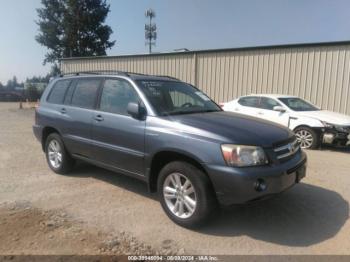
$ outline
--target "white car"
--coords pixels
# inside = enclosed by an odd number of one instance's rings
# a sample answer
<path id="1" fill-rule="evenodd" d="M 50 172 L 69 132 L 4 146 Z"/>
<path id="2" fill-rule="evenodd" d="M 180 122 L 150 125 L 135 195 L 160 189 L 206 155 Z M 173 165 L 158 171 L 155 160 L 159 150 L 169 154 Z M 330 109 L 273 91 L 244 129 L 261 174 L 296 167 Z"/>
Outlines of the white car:
<path id="1" fill-rule="evenodd" d="M 320 109 L 314 105 L 300 98 L 294 96 L 280 95 L 273 95 L 259 94 L 255 95 L 244 96 L 229 102 L 221 104 L 223 110 L 235 112 L 260 118 L 274 122 L 288 127 L 295 132 L 297 138 L 302 148 L 317 148 L 321 143 L 341 145 L 350 145 L 350 117 L 346 115 Z"/>

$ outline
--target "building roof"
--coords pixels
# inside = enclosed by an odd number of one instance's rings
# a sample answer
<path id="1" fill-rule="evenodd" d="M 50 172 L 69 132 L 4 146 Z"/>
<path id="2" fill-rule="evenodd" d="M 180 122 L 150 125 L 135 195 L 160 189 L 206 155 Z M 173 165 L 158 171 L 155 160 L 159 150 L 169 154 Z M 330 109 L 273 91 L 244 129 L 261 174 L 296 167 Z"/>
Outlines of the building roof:
<path id="1" fill-rule="evenodd" d="M 322 42 L 298 43 L 292 44 L 270 45 L 255 46 L 245 47 L 225 48 L 219 49 L 210 49 L 196 50 L 180 52 L 169 52 L 159 53 L 145 54 L 147 53 L 137 54 L 122 55 L 112 56 L 98 56 L 80 57 L 76 57 L 62 58 L 59 60 L 65 61 L 69 60 L 84 59 L 104 59 L 115 58 L 130 57 L 155 56 L 172 55 L 202 53 L 220 52 L 239 51 L 249 51 L 267 49 L 295 48 L 303 48 L 319 46 L 333 46 L 346 45 L 350 45 L 350 40 L 343 40 L 345 41 Z"/>

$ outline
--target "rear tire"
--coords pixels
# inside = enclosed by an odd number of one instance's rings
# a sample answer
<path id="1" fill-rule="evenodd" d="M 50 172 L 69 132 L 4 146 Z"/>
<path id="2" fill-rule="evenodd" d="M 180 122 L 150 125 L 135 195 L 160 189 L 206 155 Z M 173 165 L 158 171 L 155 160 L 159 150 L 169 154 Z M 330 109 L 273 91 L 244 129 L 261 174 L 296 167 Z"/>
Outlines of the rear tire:
<path id="1" fill-rule="evenodd" d="M 297 139 L 300 144 L 301 148 L 306 149 L 316 149 L 319 147 L 320 143 L 320 138 L 318 134 L 312 129 L 308 127 L 299 127 L 294 130 L 294 134 L 295 133 Z"/>
<path id="2" fill-rule="evenodd" d="M 66 149 L 60 136 L 56 133 L 52 133 L 47 137 L 45 145 L 45 151 L 47 162 L 51 170 L 58 174 L 67 174 L 73 168 L 74 164 L 74 160 L 69 154 Z"/>
<path id="3" fill-rule="evenodd" d="M 160 172 L 158 179 L 158 191 L 162 207 L 169 218 L 179 225 L 188 228 L 198 227 L 207 221 L 211 216 L 215 214 L 218 207 L 217 201 L 208 176 L 194 166 L 186 162 L 179 161 L 175 161 L 164 166 Z"/>

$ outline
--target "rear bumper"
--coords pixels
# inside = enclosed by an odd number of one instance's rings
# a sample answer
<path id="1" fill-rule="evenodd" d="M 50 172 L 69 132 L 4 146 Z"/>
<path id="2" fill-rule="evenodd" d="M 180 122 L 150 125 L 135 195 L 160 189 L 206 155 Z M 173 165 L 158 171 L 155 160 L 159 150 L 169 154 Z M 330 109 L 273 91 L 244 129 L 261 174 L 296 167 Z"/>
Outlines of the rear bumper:
<path id="1" fill-rule="evenodd" d="M 33 132 L 38 141 L 40 141 L 41 143 L 42 137 L 42 130 L 43 128 L 41 126 L 37 125 L 33 125 Z"/>
<path id="2" fill-rule="evenodd" d="M 305 176 L 307 159 L 305 152 L 301 152 L 292 159 L 282 164 L 256 167 L 239 168 L 235 168 L 224 166 L 210 165 L 206 165 L 206 169 L 213 183 L 219 203 L 223 205 L 241 204 L 283 192 L 297 183 Z M 264 183 L 266 187 L 263 191 L 257 188 L 258 183 Z"/>

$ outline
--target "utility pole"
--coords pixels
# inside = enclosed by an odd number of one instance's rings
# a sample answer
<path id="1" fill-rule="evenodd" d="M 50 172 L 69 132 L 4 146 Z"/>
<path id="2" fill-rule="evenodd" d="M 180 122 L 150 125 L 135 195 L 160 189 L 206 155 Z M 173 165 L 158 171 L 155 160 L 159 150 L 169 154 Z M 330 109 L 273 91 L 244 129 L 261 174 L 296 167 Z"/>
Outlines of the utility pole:
<path id="1" fill-rule="evenodd" d="M 155 23 L 152 24 L 152 19 L 156 16 L 154 10 L 150 9 L 148 9 L 145 13 L 146 18 L 150 19 L 149 20 L 149 24 L 145 24 L 145 38 L 147 42 L 146 43 L 149 47 L 149 54 L 153 53 L 152 52 L 152 46 L 156 45 L 155 44 L 155 41 L 157 38 L 157 34 L 156 30 L 157 28 Z M 152 41 L 153 39 L 154 41 Z"/>

